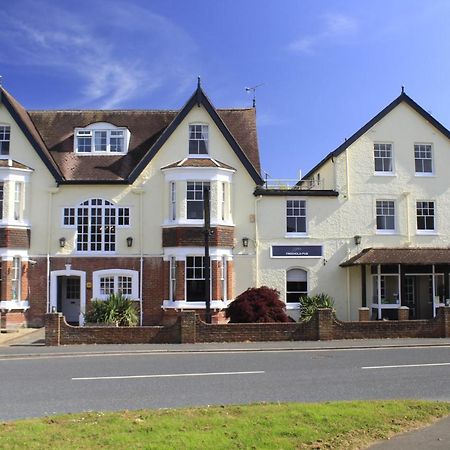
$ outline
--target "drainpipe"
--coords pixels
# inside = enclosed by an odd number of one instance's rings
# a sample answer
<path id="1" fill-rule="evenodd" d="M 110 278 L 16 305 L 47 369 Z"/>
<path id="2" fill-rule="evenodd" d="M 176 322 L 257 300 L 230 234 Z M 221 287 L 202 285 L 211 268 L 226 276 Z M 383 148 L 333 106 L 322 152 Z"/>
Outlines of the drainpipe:
<path id="1" fill-rule="evenodd" d="M 351 321 L 350 320 L 350 309 L 351 309 L 350 305 L 351 301 L 350 288 L 350 267 L 346 267 L 346 284 L 347 290 L 346 288 L 347 294 L 347 320 Z M 347 247 L 347 259 L 351 258 L 350 257 L 351 250 L 349 244 Z"/>
<path id="2" fill-rule="evenodd" d="M 262 198 L 261 194 L 259 196 L 255 198 L 255 255 L 256 283 L 256 287 L 259 287 L 259 251 L 258 246 L 259 242 L 258 231 L 258 203 Z"/>
<path id="3" fill-rule="evenodd" d="M 410 245 L 411 243 L 411 235 L 410 216 L 410 202 L 409 200 L 410 196 L 410 192 L 404 192 L 404 194 L 406 205 L 406 219 L 407 231 L 407 244 Z"/>

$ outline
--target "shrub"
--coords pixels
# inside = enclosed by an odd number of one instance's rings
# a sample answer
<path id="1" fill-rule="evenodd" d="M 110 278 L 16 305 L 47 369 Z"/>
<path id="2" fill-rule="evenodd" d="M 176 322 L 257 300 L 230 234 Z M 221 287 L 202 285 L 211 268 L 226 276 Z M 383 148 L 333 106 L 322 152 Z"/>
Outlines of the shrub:
<path id="1" fill-rule="evenodd" d="M 266 286 L 256 288 L 249 288 L 238 296 L 229 306 L 226 311 L 226 315 L 232 323 L 246 323 L 269 322 L 289 322 L 290 320 L 285 311 L 285 304 L 279 298 L 279 292 Z"/>
<path id="2" fill-rule="evenodd" d="M 96 299 L 92 300 L 90 308 L 86 314 L 85 319 L 88 322 L 109 324 L 117 326 L 136 326 L 139 321 L 138 311 L 134 301 L 127 298 L 121 293 L 113 293 L 108 296 L 107 300 L 102 300 Z"/>
<path id="3" fill-rule="evenodd" d="M 334 309 L 334 300 L 327 294 L 322 293 L 314 296 L 305 296 L 300 298 L 300 316 L 299 321 L 306 322 L 310 320 L 318 309 L 323 308 L 330 308 Z"/>

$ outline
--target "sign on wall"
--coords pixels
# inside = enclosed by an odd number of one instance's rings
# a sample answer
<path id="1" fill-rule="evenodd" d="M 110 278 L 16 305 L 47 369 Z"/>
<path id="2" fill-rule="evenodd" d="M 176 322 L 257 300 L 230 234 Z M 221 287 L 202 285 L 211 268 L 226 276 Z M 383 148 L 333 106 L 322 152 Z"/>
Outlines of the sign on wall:
<path id="1" fill-rule="evenodd" d="M 318 258 L 323 256 L 323 249 L 322 245 L 306 245 L 301 246 L 289 245 L 285 246 L 277 245 L 273 245 L 271 248 L 271 258 Z"/>

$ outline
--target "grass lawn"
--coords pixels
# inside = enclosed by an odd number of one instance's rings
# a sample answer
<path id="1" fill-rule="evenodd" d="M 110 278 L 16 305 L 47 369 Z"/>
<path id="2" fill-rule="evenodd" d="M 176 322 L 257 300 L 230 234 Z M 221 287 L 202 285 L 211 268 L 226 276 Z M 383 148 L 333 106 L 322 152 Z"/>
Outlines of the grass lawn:
<path id="1" fill-rule="evenodd" d="M 450 414 L 450 403 L 414 401 L 355 401 L 351 402 L 330 402 L 317 404 L 285 403 L 155 410 L 125 411 L 114 413 L 96 412 L 55 416 L 39 419 L 22 420 L 0 424 L 0 449 L 51 449 L 92 449 L 96 448 L 145 449 L 295 449 L 349 449 L 364 448 L 368 443 L 427 424 L 440 417 Z"/>

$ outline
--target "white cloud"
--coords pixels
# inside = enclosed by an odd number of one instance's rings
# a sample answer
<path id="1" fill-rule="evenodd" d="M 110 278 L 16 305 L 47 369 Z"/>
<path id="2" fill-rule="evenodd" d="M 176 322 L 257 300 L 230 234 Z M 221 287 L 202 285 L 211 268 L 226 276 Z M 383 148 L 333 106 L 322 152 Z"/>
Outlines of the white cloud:
<path id="1" fill-rule="evenodd" d="M 328 14 L 322 17 L 322 23 L 320 27 L 318 27 L 317 32 L 308 35 L 302 36 L 294 40 L 287 45 L 287 50 L 297 53 L 312 53 L 321 45 L 354 35 L 358 29 L 357 21 L 352 17 L 341 14 Z"/>
<path id="2" fill-rule="evenodd" d="M 106 9 L 103 2 L 91 1 L 85 5 L 80 4 L 78 8 L 62 9 L 47 2 L 25 0 L 0 11 L 0 47 L 2 51 L 2 60 L 8 64 L 48 69 L 64 77 L 75 77 L 80 83 L 80 92 L 73 94 L 80 106 L 87 107 L 114 108 L 157 89 L 170 86 L 175 95 L 178 89 L 186 90 L 186 79 L 192 87 L 196 81 L 192 79 L 193 67 L 196 63 L 197 46 L 185 31 L 166 18 L 130 2 L 110 1 Z"/>

